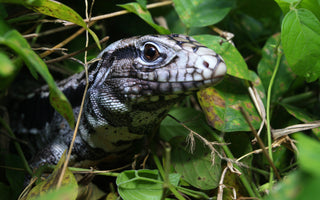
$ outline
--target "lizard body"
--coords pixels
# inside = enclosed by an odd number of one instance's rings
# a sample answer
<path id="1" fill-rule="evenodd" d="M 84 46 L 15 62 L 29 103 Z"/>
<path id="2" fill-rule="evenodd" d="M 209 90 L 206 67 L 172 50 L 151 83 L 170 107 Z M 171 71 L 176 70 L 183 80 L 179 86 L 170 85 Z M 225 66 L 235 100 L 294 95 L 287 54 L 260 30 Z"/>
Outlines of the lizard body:
<path id="1" fill-rule="evenodd" d="M 226 72 L 226 66 L 222 58 L 212 50 L 204 46 L 188 36 L 174 34 L 172 35 L 151 35 L 134 37 L 117 41 L 110 45 L 98 55 L 98 61 L 89 66 L 89 88 L 87 93 L 78 133 L 72 155 L 72 161 L 79 162 L 86 160 L 98 160 L 111 153 L 119 154 L 131 148 L 135 141 L 140 140 L 154 131 L 173 105 L 189 94 L 203 88 L 211 86 L 221 81 Z M 65 149 L 70 145 L 73 132 L 66 121 L 57 112 L 53 111 L 51 116 L 47 120 L 43 119 L 42 128 L 39 135 L 45 146 L 37 154 L 31 163 L 33 167 L 46 163 L 56 164 Z M 85 86 L 85 74 L 82 72 L 62 81 L 58 84 L 72 104 L 75 116 L 79 113 L 80 100 Z M 42 92 L 42 98 L 47 98 L 49 92 Z"/>

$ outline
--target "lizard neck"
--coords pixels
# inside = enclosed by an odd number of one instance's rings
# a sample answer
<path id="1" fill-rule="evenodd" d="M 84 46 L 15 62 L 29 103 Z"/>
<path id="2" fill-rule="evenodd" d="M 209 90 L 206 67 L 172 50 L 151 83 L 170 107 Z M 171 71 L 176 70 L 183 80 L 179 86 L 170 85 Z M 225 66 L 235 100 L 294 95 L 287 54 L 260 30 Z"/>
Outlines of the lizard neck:
<path id="1" fill-rule="evenodd" d="M 125 98 L 117 93 L 109 87 L 91 88 L 88 91 L 84 108 L 83 115 L 80 126 L 80 134 L 83 140 L 87 142 L 92 148 L 100 148 L 107 152 L 118 152 L 128 149 L 133 143 L 136 140 L 142 139 L 145 135 L 152 134 L 157 128 L 170 109 L 176 102 L 181 100 L 181 97 L 168 100 L 160 97 L 158 102 L 154 102 L 130 103 L 130 101 L 126 101 Z"/>

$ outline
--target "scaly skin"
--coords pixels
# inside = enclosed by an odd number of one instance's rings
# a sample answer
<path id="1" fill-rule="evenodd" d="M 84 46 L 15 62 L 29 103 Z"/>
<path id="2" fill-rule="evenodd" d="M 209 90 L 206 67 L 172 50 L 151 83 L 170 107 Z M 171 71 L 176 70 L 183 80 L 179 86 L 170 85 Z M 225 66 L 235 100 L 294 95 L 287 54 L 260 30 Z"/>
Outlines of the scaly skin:
<path id="1" fill-rule="evenodd" d="M 99 60 L 89 67 L 89 88 L 87 93 L 79 130 L 72 154 L 72 161 L 79 164 L 85 160 L 98 160 L 113 154 L 121 154 L 131 148 L 135 141 L 139 140 L 152 133 L 166 115 L 172 106 L 188 94 L 213 85 L 221 81 L 226 72 L 226 66 L 222 58 L 212 50 L 202 45 L 190 37 L 182 35 L 172 34 L 174 35 L 150 35 L 134 37 L 118 41 L 110 45 L 98 55 Z M 57 112 L 53 112 L 53 116 L 47 121 L 42 123 L 41 136 L 44 145 L 30 164 L 35 167 L 43 163 L 55 164 L 70 143 L 73 132 L 69 127 L 67 123 Z M 58 84 L 73 105 L 74 113 L 78 115 L 81 96 L 85 85 L 85 77 L 83 72 L 70 77 Z M 47 98 L 48 92 L 42 92 L 42 98 Z"/>

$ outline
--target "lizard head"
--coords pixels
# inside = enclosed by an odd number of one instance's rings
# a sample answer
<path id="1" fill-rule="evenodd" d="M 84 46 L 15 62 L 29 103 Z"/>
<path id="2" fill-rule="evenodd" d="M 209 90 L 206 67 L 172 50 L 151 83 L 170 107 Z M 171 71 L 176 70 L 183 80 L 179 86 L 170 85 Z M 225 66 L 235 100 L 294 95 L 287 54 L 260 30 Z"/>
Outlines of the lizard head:
<path id="1" fill-rule="evenodd" d="M 226 66 L 222 58 L 214 51 L 199 43 L 191 37 L 177 34 L 171 35 L 155 35 L 139 36 L 118 41 L 108 46 L 97 58 L 101 58 L 94 71 L 97 73 L 93 86 L 101 85 L 107 85 L 113 89 L 116 94 L 121 94 L 123 98 L 133 101 L 143 102 L 144 101 L 157 101 L 161 98 L 170 99 L 189 94 L 193 92 L 213 85 L 221 81 L 226 73 Z"/>

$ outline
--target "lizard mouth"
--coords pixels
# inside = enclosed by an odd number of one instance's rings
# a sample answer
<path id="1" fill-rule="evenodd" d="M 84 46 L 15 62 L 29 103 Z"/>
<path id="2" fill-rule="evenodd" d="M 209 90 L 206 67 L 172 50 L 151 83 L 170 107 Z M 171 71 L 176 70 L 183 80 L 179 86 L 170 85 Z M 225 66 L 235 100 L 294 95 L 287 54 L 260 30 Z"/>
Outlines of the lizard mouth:
<path id="1" fill-rule="evenodd" d="M 172 69 L 160 69 L 152 72 L 146 73 L 137 74 L 137 77 L 130 80 L 124 85 L 125 89 L 121 91 L 128 97 L 133 101 L 144 102 L 146 101 L 153 102 L 159 101 L 159 99 L 169 100 L 183 96 L 191 94 L 197 91 L 214 85 L 220 82 L 223 78 L 226 73 L 226 64 L 222 61 L 218 62 L 213 66 L 208 63 L 205 61 L 201 61 L 203 62 L 201 67 L 195 67 Z M 129 83 L 133 83 L 129 85 Z"/>

